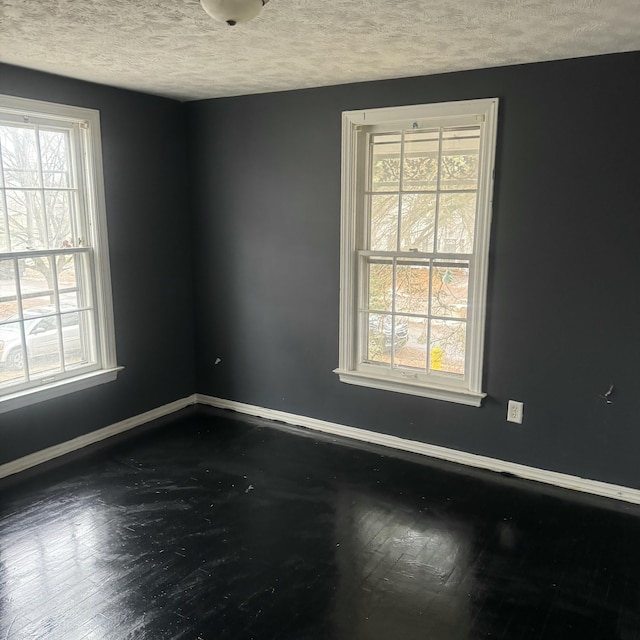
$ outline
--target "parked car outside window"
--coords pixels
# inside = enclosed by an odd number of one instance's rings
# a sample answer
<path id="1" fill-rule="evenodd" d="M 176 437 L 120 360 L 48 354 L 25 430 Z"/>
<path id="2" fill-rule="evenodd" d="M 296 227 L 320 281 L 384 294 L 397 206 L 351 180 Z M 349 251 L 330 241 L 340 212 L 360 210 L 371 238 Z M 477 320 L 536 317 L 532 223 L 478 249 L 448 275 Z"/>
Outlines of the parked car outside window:
<path id="1" fill-rule="evenodd" d="M 24 325 L 27 355 L 32 360 L 42 360 L 60 357 L 60 351 L 58 339 L 57 316 L 48 314 L 55 314 L 57 310 L 52 306 L 32 308 L 24 311 Z M 9 322 L 0 326 L 0 367 L 21 370 L 24 366 L 24 354 L 18 314 L 8 318 Z M 65 354 L 79 353 L 81 347 L 80 340 L 79 314 L 71 308 L 62 307 L 61 324 L 63 346 Z"/>

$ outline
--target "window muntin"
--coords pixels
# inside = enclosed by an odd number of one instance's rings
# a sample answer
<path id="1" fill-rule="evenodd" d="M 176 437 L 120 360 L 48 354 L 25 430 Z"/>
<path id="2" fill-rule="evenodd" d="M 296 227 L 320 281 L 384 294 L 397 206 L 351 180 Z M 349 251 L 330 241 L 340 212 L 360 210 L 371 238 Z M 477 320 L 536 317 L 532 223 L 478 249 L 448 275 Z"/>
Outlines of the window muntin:
<path id="1" fill-rule="evenodd" d="M 17 396 L 28 394 L 33 402 L 45 387 L 92 376 L 93 382 L 82 387 L 99 383 L 96 373 L 116 371 L 100 157 L 99 123 L 96 111 L 0 96 L 0 412 L 7 406 L 22 406 L 29 401 L 14 402 Z M 40 395 L 44 398 L 62 394 L 59 390 Z"/>
<path id="2" fill-rule="evenodd" d="M 484 396 L 480 387 L 482 360 L 489 229 L 497 99 L 345 113 L 343 121 L 343 192 L 341 341 L 339 373 L 342 381 L 475 404 Z"/>

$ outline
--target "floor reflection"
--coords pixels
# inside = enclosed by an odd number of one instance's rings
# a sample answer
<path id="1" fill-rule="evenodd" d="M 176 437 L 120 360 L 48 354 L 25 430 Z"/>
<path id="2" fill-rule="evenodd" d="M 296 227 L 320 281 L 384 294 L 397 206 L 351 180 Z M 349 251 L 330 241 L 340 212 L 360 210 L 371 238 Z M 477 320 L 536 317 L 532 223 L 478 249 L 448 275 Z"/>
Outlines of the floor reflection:
<path id="1" fill-rule="evenodd" d="M 391 637 L 407 639 L 428 637 L 425 632 L 439 633 L 441 638 L 468 638 L 471 614 L 469 594 L 464 587 L 471 579 L 469 572 L 470 559 L 473 554 L 473 538 L 461 523 L 441 518 L 425 510 L 418 512 L 400 507 L 397 501 L 357 491 L 345 490 L 339 495 L 337 516 L 339 547 L 337 554 L 339 581 L 337 597 L 337 618 L 340 637 L 386 640 Z"/>
<path id="2" fill-rule="evenodd" d="M 117 586 L 113 580 L 114 573 L 111 564 L 101 552 L 109 548 L 108 525 L 118 509 L 108 505 L 95 496 L 83 496 L 79 499 L 77 495 L 73 501 L 56 500 L 44 502 L 22 514 L 12 514 L 17 525 L 3 527 L 0 543 L 0 600 L 3 605 L 4 638 L 62 638 L 72 640 L 109 637 L 113 624 L 109 613 L 96 606 L 96 602 L 111 602 L 117 595 Z"/>

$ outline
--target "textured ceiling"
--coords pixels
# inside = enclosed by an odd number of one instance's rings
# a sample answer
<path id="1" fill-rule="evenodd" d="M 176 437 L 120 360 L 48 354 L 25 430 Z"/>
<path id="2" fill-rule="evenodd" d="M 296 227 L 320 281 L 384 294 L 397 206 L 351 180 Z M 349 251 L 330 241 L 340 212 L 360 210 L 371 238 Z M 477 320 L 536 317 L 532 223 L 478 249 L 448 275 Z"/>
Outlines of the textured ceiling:
<path id="1" fill-rule="evenodd" d="M 329 85 L 358 81 L 430 74 L 451 71 L 635 50 L 640 50 L 640 0 L 381 0 L 271 0 L 256 20 L 233 28 L 211 20 L 195 0 L 2 0 L 0 7 L 0 61 L 25 67 L 185 100 Z"/>

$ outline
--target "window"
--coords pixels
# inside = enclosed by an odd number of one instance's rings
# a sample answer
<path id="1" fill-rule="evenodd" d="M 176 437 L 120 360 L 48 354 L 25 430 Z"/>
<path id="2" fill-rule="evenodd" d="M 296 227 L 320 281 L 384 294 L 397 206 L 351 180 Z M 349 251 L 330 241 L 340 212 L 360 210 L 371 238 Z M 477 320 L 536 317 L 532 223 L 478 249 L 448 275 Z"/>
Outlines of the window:
<path id="1" fill-rule="evenodd" d="M 0 96 L 0 411 L 8 410 L 114 379 L 117 373 L 107 245 L 98 111 Z"/>
<path id="2" fill-rule="evenodd" d="M 484 396 L 481 386 L 490 224 L 498 99 L 478 100 L 347 112 L 343 114 L 342 223 L 340 350 L 340 364 L 336 371 L 343 382 L 479 406 Z"/>

